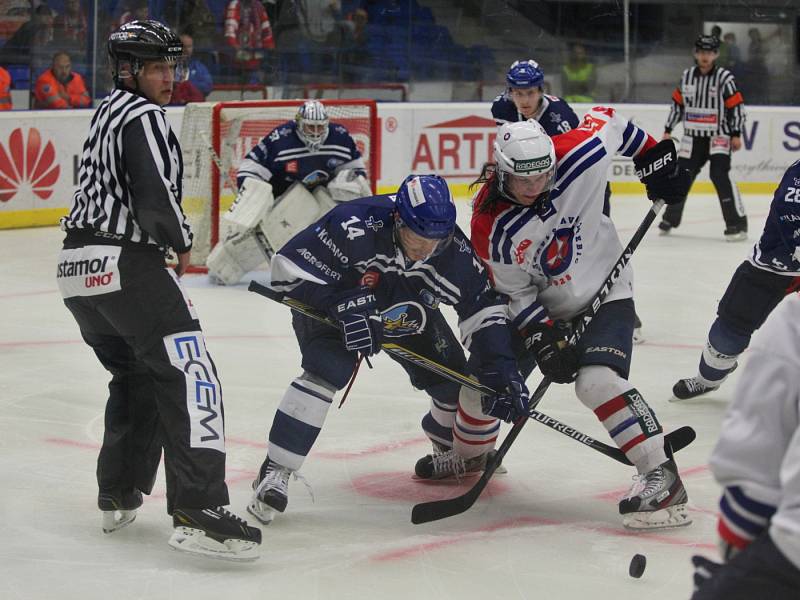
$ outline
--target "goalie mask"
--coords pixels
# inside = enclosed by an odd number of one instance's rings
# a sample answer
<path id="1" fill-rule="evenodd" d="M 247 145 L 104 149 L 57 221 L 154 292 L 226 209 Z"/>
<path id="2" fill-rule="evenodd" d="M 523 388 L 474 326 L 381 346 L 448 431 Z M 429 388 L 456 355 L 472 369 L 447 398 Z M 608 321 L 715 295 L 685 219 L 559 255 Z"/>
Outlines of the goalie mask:
<path id="1" fill-rule="evenodd" d="M 456 223 L 456 209 L 446 181 L 438 175 L 409 175 L 402 183 L 396 195 L 395 202 L 397 212 L 395 222 L 395 239 L 406 258 L 413 262 L 428 259 L 441 253 L 452 240 Z"/>
<path id="2" fill-rule="evenodd" d="M 529 120 L 505 124 L 500 127 L 494 143 L 494 157 L 498 191 L 506 198 L 514 203 L 526 206 L 535 206 L 547 199 L 555 183 L 556 163 L 555 149 L 552 140 L 537 121 Z"/>
<path id="3" fill-rule="evenodd" d="M 297 134 L 300 139 L 307 147 L 310 151 L 317 151 L 327 138 L 329 131 L 329 119 L 324 105 L 318 101 L 314 100 L 305 102 L 299 109 L 295 117 Z"/>
<path id="4" fill-rule="evenodd" d="M 115 87 L 122 88 L 121 80 L 134 77 L 140 72 L 146 62 L 162 61 L 175 66 L 175 80 L 180 81 L 187 75 L 183 59 L 183 45 L 179 37 L 170 29 L 160 22 L 153 20 L 130 21 L 120 27 L 110 35 L 107 46 Z"/>
<path id="5" fill-rule="evenodd" d="M 542 87 L 544 80 L 544 76 L 543 72 L 536 61 L 532 60 L 520 60 L 513 63 L 509 69 L 506 76 L 506 81 L 509 88 L 518 88 L 522 89 L 538 87 Z"/>

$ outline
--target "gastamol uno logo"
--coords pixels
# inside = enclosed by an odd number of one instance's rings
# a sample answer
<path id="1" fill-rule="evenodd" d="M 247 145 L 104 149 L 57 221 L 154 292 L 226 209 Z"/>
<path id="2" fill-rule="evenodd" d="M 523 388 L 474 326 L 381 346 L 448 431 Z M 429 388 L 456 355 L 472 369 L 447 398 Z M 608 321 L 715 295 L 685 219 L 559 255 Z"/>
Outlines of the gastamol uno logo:
<path id="1" fill-rule="evenodd" d="M 533 171 L 538 172 L 550 169 L 552 164 L 552 159 L 550 155 L 544 156 L 527 160 L 514 160 L 514 173 L 527 173 Z"/>
<path id="2" fill-rule="evenodd" d="M 434 172 L 442 176 L 475 177 L 485 162 L 491 161 L 494 141 L 496 137 L 497 127 L 493 119 L 471 115 L 425 126 L 418 134 L 411 168 L 411 172 Z"/>
<path id="3" fill-rule="evenodd" d="M 97 273 L 105 270 L 108 262 L 109 257 L 105 255 L 102 259 L 100 258 L 72 261 L 64 261 L 58 264 L 57 277 L 67 277 L 89 275 Z"/>
<path id="4" fill-rule="evenodd" d="M 53 192 L 53 186 L 59 178 L 60 168 L 55 162 L 55 148 L 50 140 L 42 147 L 42 138 L 38 129 L 32 127 L 28 130 L 27 143 L 24 139 L 22 127 L 13 130 L 6 145 L 0 143 L 0 202 L 8 202 L 18 193 L 25 195 L 32 193 L 44 200 L 49 199 Z"/>

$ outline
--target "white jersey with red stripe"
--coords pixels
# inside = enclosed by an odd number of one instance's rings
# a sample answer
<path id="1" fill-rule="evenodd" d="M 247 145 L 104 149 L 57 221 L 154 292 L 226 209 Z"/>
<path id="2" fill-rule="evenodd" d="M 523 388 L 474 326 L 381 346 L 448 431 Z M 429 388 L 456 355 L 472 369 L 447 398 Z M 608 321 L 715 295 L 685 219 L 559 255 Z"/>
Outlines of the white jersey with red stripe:
<path id="1" fill-rule="evenodd" d="M 584 116 L 578 128 L 553 137 L 557 162 L 555 185 L 547 200 L 536 208 L 521 206 L 502 198 L 487 210 L 480 210 L 495 183 L 491 180 L 483 186 L 475 198 L 471 238 L 477 253 L 489 265 L 496 290 L 509 296 L 509 318 L 520 330 L 529 324 L 555 319 L 569 320 L 581 313 L 600 288 L 622 251 L 622 245 L 613 222 L 603 211 L 608 169 L 615 154 L 633 158 L 655 145 L 655 139 L 611 108 L 596 107 Z M 606 302 L 633 297 L 633 271 L 628 265 L 606 298 Z"/>

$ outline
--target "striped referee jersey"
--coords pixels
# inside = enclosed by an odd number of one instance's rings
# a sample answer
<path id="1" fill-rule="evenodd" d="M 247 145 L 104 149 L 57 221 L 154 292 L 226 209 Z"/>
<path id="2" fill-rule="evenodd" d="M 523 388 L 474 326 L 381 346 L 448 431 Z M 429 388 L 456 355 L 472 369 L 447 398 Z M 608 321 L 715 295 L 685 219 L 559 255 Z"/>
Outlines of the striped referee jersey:
<path id="1" fill-rule="evenodd" d="M 181 149 L 177 138 L 166 120 L 164 109 L 147 99 L 129 91 L 115 89 L 98 107 L 92 119 L 88 136 L 83 148 L 79 172 L 79 182 L 69 214 L 60 221 L 64 231 L 87 230 L 104 232 L 121 241 L 154 245 L 181 253 L 192 249 L 192 232 L 181 207 L 183 166 Z"/>
<path id="2" fill-rule="evenodd" d="M 714 65 L 707 75 L 702 74 L 696 65 L 684 71 L 678 87 L 673 91 L 671 108 L 665 126 L 665 131 L 669 133 L 682 119 L 685 135 L 697 137 L 710 137 L 716 135 L 740 135 L 746 117 L 742 94 L 737 88 L 734 77 L 728 70 Z"/>

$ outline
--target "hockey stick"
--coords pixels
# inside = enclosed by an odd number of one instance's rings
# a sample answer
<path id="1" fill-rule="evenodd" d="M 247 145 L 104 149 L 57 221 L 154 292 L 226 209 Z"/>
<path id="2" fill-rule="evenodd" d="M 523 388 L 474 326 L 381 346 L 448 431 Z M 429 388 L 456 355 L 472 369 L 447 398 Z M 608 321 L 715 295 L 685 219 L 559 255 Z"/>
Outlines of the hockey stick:
<path id="1" fill-rule="evenodd" d="M 413 508 L 411 520 L 414 525 L 438 520 L 463 513 L 475 503 L 511 446 L 529 419 L 522 416 L 516 421 L 496 452 L 488 458 L 484 472 L 472 488 L 463 495 L 453 498 L 416 504 Z M 610 273 L 578 322 L 570 339 L 570 344 L 575 344 L 598 311 L 602 303 L 630 260 L 631 256 L 663 207 L 663 200 L 656 200 L 650 209 L 616 262 Z M 534 411 L 552 381 L 545 376 L 531 397 L 530 406 Z"/>
<path id="2" fill-rule="evenodd" d="M 389 342 L 381 345 L 382 349 L 388 353 L 439 375 L 458 384 L 469 388 L 483 395 L 497 395 L 496 390 L 482 384 L 467 376 L 397 344 Z M 601 442 L 551 417 L 532 408 L 529 414 L 530 418 L 623 464 L 633 465 L 620 449 Z M 287 297 L 253 280 L 248 289 L 272 300 L 281 303 L 302 314 L 332 327 L 339 328 L 334 320 L 312 307 L 298 300 Z M 693 431 L 688 428 L 682 428 L 667 435 L 675 437 L 671 442 L 676 451 L 684 447 L 693 441 Z M 543 394 L 538 388 L 531 405 L 537 405 Z M 689 429 L 692 436 L 682 429 Z"/>

